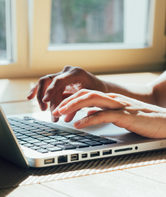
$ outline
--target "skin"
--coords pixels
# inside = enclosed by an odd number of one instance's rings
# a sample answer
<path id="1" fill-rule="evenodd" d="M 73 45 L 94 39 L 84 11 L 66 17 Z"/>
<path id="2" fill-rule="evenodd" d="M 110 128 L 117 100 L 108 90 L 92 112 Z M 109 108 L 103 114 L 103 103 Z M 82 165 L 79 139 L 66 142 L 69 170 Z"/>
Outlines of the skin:
<path id="1" fill-rule="evenodd" d="M 72 96 L 63 101 L 53 112 L 53 115 L 59 116 L 66 115 L 66 121 L 70 120 L 70 114 L 84 107 L 94 106 L 98 107 L 102 110 L 95 111 L 93 110 L 88 112 L 87 116 L 80 120 L 74 123 L 75 128 L 79 129 L 90 126 L 90 125 L 94 125 L 102 123 L 112 123 L 120 127 L 122 127 L 143 136 L 153 138 L 166 138 L 166 122 L 165 124 L 166 116 L 166 109 L 150 104 L 145 103 L 119 94 L 110 93 L 104 94 L 100 92 L 96 91 L 92 91 L 84 89 L 79 91 Z"/>
<path id="2" fill-rule="evenodd" d="M 61 72 L 51 75 L 53 79 L 47 76 L 42 77 L 31 91 L 27 98 L 30 100 L 36 96 L 40 107 L 43 111 L 47 109 L 49 102 L 52 116 L 52 121 L 56 122 L 61 115 L 65 115 L 65 121 L 68 122 L 72 120 L 78 110 L 84 107 L 96 106 L 100 108 L 100 110 L 90 110 L 85 118 L 74 123 L 75 128 L 80 129 L 89 126 L 105 122 L 108 123 L 113 123 L 118 126 L 128 129 L 130 131 L 146 137 L 155 138 L 166 138 L 166 131 L 166 93 L 165 89 L 166 85 L 166 71 L 154 81 L 145 85 L 136 85 L 134 84 L 121 86 L 100 80 L 89 72 L 77 67 L 66 66 Z"/>

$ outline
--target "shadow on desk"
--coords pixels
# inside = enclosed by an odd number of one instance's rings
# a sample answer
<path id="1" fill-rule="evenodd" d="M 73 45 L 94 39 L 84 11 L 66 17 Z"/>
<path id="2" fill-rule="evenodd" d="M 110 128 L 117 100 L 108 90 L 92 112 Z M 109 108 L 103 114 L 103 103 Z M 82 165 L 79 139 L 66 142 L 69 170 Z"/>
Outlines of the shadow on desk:
<path id="1" fill-rule="evenodd" d="M 53 181 L 78 177 L 108 172 L 127 169 L 132 168 L 162 163 L 166 163 L 166 150 L 160 150 L 158 151 L 154 151 L 135 154 L 126 155 L 108 158 L 104 159 L 100 159 L 76 163 L 63 165 L 44 168 L 31 168 L 26 170 L 0 158 L 0 189 L 4 189 L 11 188 L 10 191 L 16 187 L 24 185 L 29 185 L 51 181 Z"/>

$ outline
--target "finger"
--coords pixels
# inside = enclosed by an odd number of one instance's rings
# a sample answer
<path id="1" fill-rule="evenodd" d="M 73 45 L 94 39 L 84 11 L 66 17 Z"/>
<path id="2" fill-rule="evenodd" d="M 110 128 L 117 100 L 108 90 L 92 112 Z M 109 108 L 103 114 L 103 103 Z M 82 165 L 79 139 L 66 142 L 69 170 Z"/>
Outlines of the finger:
<path id="1" fill-rule="evenodd" d="M 85 107 L 95 106 L 104 109 L 119 109 L 124 106 L 121 102 L 117 101 L 114 99 L 107 96 L 106 94 L 99 92 L 95 91 L 97 92 L 88 93 L 82 96 L 77 97 L 72 100 L 64 106 L 58 109 L 58 112 L 61 114 L 65 115 L 78 110 Z"/>
<path id="2" fill-rule="evenodd" d="M 64 106 L 71 101 L 76 98 L 86 94 L 90 92 L 90 90 L 83 89 L 79 91 L 69 97 L 62 101 L 58 107 L 53 111 L 53 115 L 57 116 L 57 115 L 61 114 L 59 112 L 59 108 L 63 107 Z"/>
<path id="3" fill-rule="evenodd" d="M 45 95 L 43 99 L 44 102 L 46 102 L 50 101 L 54 94 L 55 91 L 56 93 L 59 89 L 64 88 L 71 84 L 75 84 L 79 83 L 82 84 L 83 81 L 85 81 L 85 79 L 83 75 L 82 75 L 83 70 L 79 68 L 74 68 L 76 69 L 71 69 L 70 71 L 62 73 L 63 74 L 59 75 L 52 80 L 54 81 L 50 84 L 45 93 Z M 82 87 L 80 84 L 80 88 L 82 88 Z"/>
<path id="4" fill-rule="evenodd" d="M 38 84 L 38 82 L 31 90 L 28 96 L 27 97 L 28 100 L 30 100 L 34 98 L 37 92 Z"/>
<path id="5" fill-rule="evenodd" d="M 66 122 L 69 122 L 73 120 L 74 117 L 77 112 L 73 112 L 69 114 L 65 117 L 64 121 Z"/>
<path id="6" fill-rule="evenodd" d="M 43 77 L 39 80 L 38 85 L 37 94 L 37 98 L 39 105 L 41 109 L 42 110 L 46 110 L 47 108 L 47 103 L 45 103 L 43 102 L 43 98 L 45 94 L 45 92 L 48 86 L 51 84 L 52 80 L 50 77 L 46 76 L 44 77 Z"/>
<path id="7" fill-rule="evenodd" d="M 62 100 L 62 94 L 64 90 L 65 89 L 62 89 L 57 92 L 55 94 L 50 102 L 50 108 L 52 120 L 54 122 L 58 121 L 58 120 L 61 115 L 61 114 L 58 113 L 58 114 L 53 115 L 52 113 L 57 106 L 59 105 Z"/>
<path id="8" fill-rule="evenodd" d="M 131 114 L 127 111 L 122 109 L 123 110 L 106 110 L 97 112 L 89 116 L 87 116 L 80 120 L 74 123 L 74 127 L 77 129 L 81 129 L 92 125 L 95 125 L 103 123 L 112 123 L 119 127 L 125 128 L 126 129 L 132 132 L 145 137 L 152 138 L 158 138 L 158 134 L 160 128 L 161 130 L 161 126 L 162 125 L 158 124 L 158 119 L 162 118 L 161 117 L 157 115 L 154 119 L 154 115 L 143 113 L 145 112 L 140 113 L 140 112 L 136 110 L 137 111 L 135 115 Z"/>
<path id="9" fill-rule="evenodd" d="M 62 97 L 62 101 L 66 99 L 72 95 L 73 94 L 69 93 L 63 92 Z"/>
<path id="10" fill-rule="evenodd" d="M 119 127 L 128 128 L 133 117 L 131 115 L 130 118 L 130 122 L 128 116 L 123 110 L 102 110 L 85 117 L 82 119 L 74 123 L 74 127 L 78 129 L 84 128 L 93 125 L 95 125 L 103 123 L 113 123 Z"/>
<path id="11" fill-rule="evenodd" d="M 99 111 L 88 116 L 87 116 L 80 120 L 75 122 L 74 125 L 75 128 L 79 129 L 87 127 L 93 125 L 95 125 L 103 123 L 109 123 L 107 122 L 111 123 L 115 121 L 115 116 L 112 115 L 111 117 L 111 112 L 108 110 L 104 110 L 106 111 Z M 109 114 L 109 118 L 108 120 L 108 116 Z"/>
<path id="12" fill-rule="evenodd" d="M 92 110 L 88 111 L 87 115 L 89 116 L 99 111 L 100 110 Z"/>

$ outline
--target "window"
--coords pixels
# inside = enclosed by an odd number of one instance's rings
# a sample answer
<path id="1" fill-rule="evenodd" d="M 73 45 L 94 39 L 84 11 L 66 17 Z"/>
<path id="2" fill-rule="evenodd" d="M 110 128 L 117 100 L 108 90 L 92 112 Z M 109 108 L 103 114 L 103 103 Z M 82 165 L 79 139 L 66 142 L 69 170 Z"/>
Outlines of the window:
<path id="1" fill-rule="evenodd" d="M 6 59 L 7 54 L 6 53 L 6 23 L 5 8 L 5 2 L 6 1 L 2 0 L 0 2 L 0 30 L 1 28 L 0 35 L 0 59 Z"/>
<path id="2" fill-rule="evenodd" d="M 25 73 L 28 73 L 28 28 L 27 23 L 28 25 L 27 14 L 27 4 L 26 0 L 0 0 L 0 10 L 1 8 L 0 15 L 0 26 L 2 25 L 2 29 L 0 28 L 0 78 L 22 77 L 25 76 Z"/>
<path id="3" fill-rule="evenodd" d="M 60 44 L 75 44 L 76 43 L 80 44 L 86 43 L 84 44 L 91 43 L 110 43 L 123 42 L 123 22 L 124 0 L 100 0 L 96 1 L 92 0 L 85 0 L 81 1 L 73 0 L 67 1 L 69 0 L 52 0 L 51 7 L 51 23 L 50 46 L 57 46 L 57 51 L 59 47 L 60 49 Z M 70 49 L 71 45 L 69 45 Z"/>
<path id="4" fill-rule="evenodd" d="M 104 45 L 106 49 L 117 48 L 143 48 L 150 44 L 148 39 L 150 35 L 148 31 L 148 26 L 151 22 L 150 13 L 150 9 L 154 3 L 149 0 L 87 0 L 80 1 L 74 0 L 62 0 L 52 0 L 51 7 L 51 26 L 50 41 L 49 45 L 48 50 L 57 50 L 66 49 L 70 50 L 75 49 L 77 50 L 82 49 L 102 49 Z"/>
<path id="5" fill-rule="evenodd" d="M 164 37 L 165 9 L 165 0 L 158 1 L 152 0 L 126 0 L 122 1 L 114 0 L 103 1 L 99 0 L 94 1 L 90 0 L 88 1 L 84 0 L 80 2 L 105 2 L 105 4 L 119 2 L 122 11 L 123 10 L 123 27 L 123 43 L 121 38 L 121 41 L 117 43 L 92 43 L 94 44 L 74 43 L 54 43 L 50 45 L 50 39 L 52 42 L 52 37 L 50 38 L 53 34 L 50 29 L 50 24 L 55 27 L 57 22 L 55 23 L 51 22 L 51 17 L 53 20 L 53 14 L 51 15 L 51 10 L 53 10 L 53 4 L 56 3 L 59 10 L 62 5 L 58 4 L 59 0 L 54 0 L 40 1 L 40 8 L 38 5 L 38 0 L 30 4 L 33 8 L 33 21 L 30 22 L 33 24 L 33 29 L 31 32 L 31 56 L 30 54 L 32 68 L 45 68 L 47 64 L 47 70 L 52 69 L 53 67 L 54 72 L 61 70 L 66 64 L 82 67 L 89 71 L 93 72 L 136 71 L 158 69 L 162 69 L 163 67 L 165 49 L 164 44 L 165 35 Z M 62 24 L 57 31 L 62 31 L 63 21 L 62 14 L 64 7 L 61 7 L 61 13 L 59 13 L 60 18 Z M 70 2 L 77 2 L 79 1 L 70 0 Z M 40 35 L 36 33 L 40 31 Z M 70 6 L 67 8 L 71 10 Z M 55 10 L 56 14 L 59 12 Z M 68 3 L 64 0 L 63 2 Z M 119 17 L 122 17 L 120 14 Z"/>
<path id="6" fill-rule="evenodd" d="M 2 31 L 0 26 L 0 38 L 2 40 L 3 46 L 0 41 L 0 54 L 0 77 L 18 77 L 39 76 L 54 72 L 58 72 L 66 65 L 80 66 L 89 71 L 95 73 L 104 72 L 162 70 L 165 60 L 165 6 L 166 0 L 80 0 L 24 0 L 0 0 L 0 7 L 5 6 L 5 11 L 0 12 L 0 24 L 1 26 L 3 22 L 4 30 Z M 8 58 L 10 62 L 4 64 L 3 60 Z M 11 18 L 8 13 L 6 9 L 10 10 Z M 8 30 L 11 34 L 7 33 Z"/>

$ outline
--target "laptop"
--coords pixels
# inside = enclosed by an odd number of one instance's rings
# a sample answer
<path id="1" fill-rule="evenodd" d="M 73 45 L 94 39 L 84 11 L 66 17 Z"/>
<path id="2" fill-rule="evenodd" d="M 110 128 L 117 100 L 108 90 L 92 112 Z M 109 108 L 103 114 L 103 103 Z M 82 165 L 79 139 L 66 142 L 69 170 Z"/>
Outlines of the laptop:
<path id="1" fill-rule="evenodd" d="M 86 115 L 86 112 L 82 110 L 78 112 L 73 121 L 69 123 L 64 123 L 63 117 L 56 123 L 51 122 L 51 116 L 49 111 L 36 113 L 15 115 L 6 117 L 1 106 L 0 109 L 0 157 L 24 168 L 32 167 L 37 168 L 46 167 L 71 163 L 117 156 L 120 155 L 136 153 L 166 148 L 166 139 L 149 139 L 130 132 L 125 129 L 117 127 L 111 123 L 109 124 L 101 124 L 89 127 L 79 130 L 74 129 L 73 123 Z"/>

